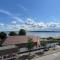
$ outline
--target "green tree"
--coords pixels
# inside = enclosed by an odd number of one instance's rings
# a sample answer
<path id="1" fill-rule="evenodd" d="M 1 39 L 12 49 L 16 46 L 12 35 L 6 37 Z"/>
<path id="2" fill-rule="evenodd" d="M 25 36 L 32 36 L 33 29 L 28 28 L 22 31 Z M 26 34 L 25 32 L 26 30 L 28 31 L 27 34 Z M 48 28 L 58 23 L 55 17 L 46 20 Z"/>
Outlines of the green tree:
<path id="1" fill-rule="evenodd" d="M 45 46 L 44 47 L 46 46 L 48 42 L 43 40 L 41 42 L 41 46 Z"/>
<path id="2" fill-rule="evenodd" d="M 42 42 L 41 40 L 41 45 L 44 49 L 46 51 L 50 50 L 49 49 L 47 46 L 48 42 L 44 40 Z"/>
<path id="3" fill-rule="evenodd" d="M 7 34 L 3 32 L 0 32 L 0 45 L 1 47 L 3 43 L 7 37 Z"/>
<path id="4" fill-rule="evenodd" d="M 55 44 L 56 40 L 52 37 L 48 37 L 50 38 L 47 38 L 49 43 L 50 43 L 50 47 L 52 42 L 53 44 L 54 42 L 54 46 L 53 48 L 55 51 Z"/>
<path id="5" fill-rule="evenodd" d="M 20 29 L 19 34 L 20 35 L 26 35 L 26 31 L 24 29 Z"/>
<path id="6" fill-rule="evenodd" d="M 54 41 L 53 42 L 53 37 L 49 37 L 47 38 L 48 42 L 49 43 L 53 43 Z"/>
<path id="7" fill-rule="evenodd" d="M 57 39 L 58 45 L 60 45 L 60 38 Z"/>
<path id="8" fill-rule="evenodd" d="M 32 41 L 33 40 L 29 38 L 29 39 L 27 43 L 27 48 L 29 52 L 29 60 L 30 60 L 31 50 L 34 46 L 34 42 Z"/>
<path id="9" fill-rule="evenodd" d="M 60 45 L 60 40 L 58 40 L 58 45 Z"/>
<path id="10" fill-rule="evenodd" d="M 12 31 L 9 33 L 9 36 L 16 36 L 18 34 L 16 32 Z"/>

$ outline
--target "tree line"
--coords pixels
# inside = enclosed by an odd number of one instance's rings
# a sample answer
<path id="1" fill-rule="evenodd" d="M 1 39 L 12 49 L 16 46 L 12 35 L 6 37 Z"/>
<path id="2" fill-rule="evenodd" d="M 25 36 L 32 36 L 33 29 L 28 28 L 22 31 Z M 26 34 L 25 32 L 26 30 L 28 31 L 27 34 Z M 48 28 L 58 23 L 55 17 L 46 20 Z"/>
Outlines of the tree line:
<path id="1" fill-rule="evenodd" d="M 7 35 L 12 36 L 22 35 L 26 35 L 26 30 L 22 29 L 20 29 L 18 33 L 18 35 L 16 32 L 12 31 Z"/>
<path id="2" fill-rule="evenodd" d="M 22 35 L 26 35 L 26 30 L 22 29 L 20 29 L 18 35 L 17 33 L 13 31 L 9 32 L 8 36 L 17 36 Z M 0 45 L 1 47 L 3 43 L 7 37 L 7 34 L 4 32 L 0 32 Z"/>

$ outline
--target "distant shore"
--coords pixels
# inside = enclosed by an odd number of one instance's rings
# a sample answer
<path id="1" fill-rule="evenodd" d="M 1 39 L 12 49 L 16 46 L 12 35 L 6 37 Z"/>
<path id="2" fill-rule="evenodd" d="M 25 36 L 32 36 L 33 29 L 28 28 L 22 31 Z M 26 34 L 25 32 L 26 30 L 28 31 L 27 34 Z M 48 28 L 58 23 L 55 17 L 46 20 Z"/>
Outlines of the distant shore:
<path id="1" fill-rule="evenodd" d="M 27 31 L 30 32 L 60 32 L 60 31 Z"/>
<path id="2" fill-rule="evenodd" d="M 37 36 L 41 38 L 48 37 L 60 37 L 60 31 L 26 31 L 26 35 L 29 36 L 29 35 L 32 36 Z M 10 31 L 2 31 L 5 32 L 8 36 L 9 32 L 12 32 Z M 18 35 L 18 31 L 13 31 L 16 32 Z"/>

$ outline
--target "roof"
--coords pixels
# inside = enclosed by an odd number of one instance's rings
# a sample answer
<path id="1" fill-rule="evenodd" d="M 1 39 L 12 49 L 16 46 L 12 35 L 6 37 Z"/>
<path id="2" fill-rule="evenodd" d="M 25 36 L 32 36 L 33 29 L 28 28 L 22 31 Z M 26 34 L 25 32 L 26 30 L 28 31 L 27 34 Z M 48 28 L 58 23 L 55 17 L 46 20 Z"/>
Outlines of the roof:
<path id="1" fill-rule="evenodd" d="M 34 36 L 11 36 L 7 37 L 7 38 L 3 44 L 3 45 L 7 45 L 18 44 L 27 43 L 28 39 L 30 38 L 34 41 L 32 42 L 36 42 L 40 39 L 38 37 Z"/>
<path id="2" fill-rule="evenodd" d="M 10 46 L 6 46 L 0 47 L 0 51 L 3 50 L 12 49 L 17 47 L 14 45 L 8 45 Z"/>

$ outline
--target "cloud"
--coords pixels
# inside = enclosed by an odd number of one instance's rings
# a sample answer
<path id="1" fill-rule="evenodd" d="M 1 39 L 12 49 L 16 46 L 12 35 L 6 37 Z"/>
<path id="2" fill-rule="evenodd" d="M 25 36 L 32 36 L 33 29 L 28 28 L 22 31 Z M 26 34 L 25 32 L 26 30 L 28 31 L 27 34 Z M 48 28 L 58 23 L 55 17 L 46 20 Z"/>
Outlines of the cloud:
<path id="1" fill-rule="evenodd" d="M 53 23 L 49 25 L 49 23 L 47 26 L 47 23 L 41 22 L 36 23 L 36 26 L 35 24 L 31 25 L 33 24 L 29 25 L 25 24 L 19 24 L 14 21 L 12 21 L 13 23 L 12 24 L 8 24 L 4 25 L 5 24 L 0 24 L 1 31 L 2 30 L 8 30 L 13 31 L 17 31 L 22 28 L 26 29 L 27 30 L 43 30 L 41 29 L 45 30 L 49 30 L 53 29 L 56 30 L 54 29 L 56 26 L 56 29 L 60 28 L 60 24 L 56 23 L 54 27 L 54 24 Z M 51 23 L 51 22 L 50 21 L 50 23 Z M 5 29 L 5 27 L 6 27 L 6 28 Z"/>
<path id="2" fill-rule="evenodd" d="M 29 10 L 24 6 L 22 4 L 18 4 L 18 8 L 19 7 L 25 11 Z"/>
<path id="3" fill-rule="evenodd" d="M 35 20 L 31 18 L 27 18 L 27 20 L 25 22 L 26 25 L 31 25 L 36 24 L 36 21 Z"/>
<path id="4" fill-rule="evenodd" d="M 33 19 L 29 18 L 28 17 L 25 23 L 27 27 L 28 25 L 29 30 L 42 30 L 42 29 L 46 30 L 47 28 L 47 30 L 51 29 L 55 29 L 53 30 L 60 28 L 60 23 L 59 22 L 51 21 L 46 23 L 44 22 L 37 22 Z"/>
<path id="5" fill-rule="evenodd" d="M 0 26 L 4 26 L 4 23 L 0 23 Z"/>
<path id="6" fill-rule="evenodd" d="M 0 9 L 0 12 L 5 14 L 13 18 L 15 20 L 11 20 L 10 24 L 5 24 L 4 26 L 4 24 L 0 22 L 0 29 L 1 31 L 6 30 L 16 30 L 20 29 L 20 25 L 22 23 L 24 23 L 24 21 L 20 18 L 16 16 L 15 16 L 11 13 L 8 11 Z M 20 24 L 18 24 L 19 22 Z"/>
<path id="7" fill-rule="evenodd" d="M 10 22 L 13 24 L 14 24 L 18 23 L 15 21 Z"/>
<path id="8" fill-rule="evenodd" d="M 16 31 L 22 28 L 26 29 L 27 30 L 48 30 L 55 29 L 53 30 L 57 29 L 56 30 L 60 29 L 60 23 L 59 22 L 51 21 L 46 23 L 44 22 L 37 22 L 33 19 L 35 18 L 28 18 L 28 16 L 24 22 L 21 18 L 20 18 L 16 16 L 12 16 L 14 15 L 9 12 L 4 10 L 0 10 L 0 12 L 1 12 L 10 16 L 15 19 L 13 20 L 12 20 L 10 24 L 5 24 L 0 22 L 0 29 L 1 31 L 5 30 L 3 31 L 7 30 L 8 32 L 8 30 L 12 31 Z M 22 23 L 22 24 L 21 25 L 21 23 Z"/>
<path id="9" fill-rule="evenodd" d="M 20 18 L 16 16 L 15 16 L 11 13 L 8 11 L 0 9 L 0 12 L 8 15 L 14 19 L 20 22 L 21 23 L 25 22 Z"/>
<path id="10" fill-rule="evenodd" d="M 45 29 L 43 30 L 47 29 L 47 31 L 50 27 L 50 29 L 54 29 L 54 30 L 59 28 L 60 30 L 60 22 L 52 21 L 46 23 L 41 21 L 42 22 L 37 22 L 33 19 L 35 18 L 31 18 L 27 17 L 26 20 L 22 21 L 24 20 L 16 16 L 13 16 L 15 15 L 10 12 L 5 10 L 0 9 L 0 12 L 6 14 L 14 19 L 15 20 L 11 21 L 11 24 L 5 24 L 0 22 L 0 30 L 18 30 L 22 28 L 26 29 L 27 30 L 40 30 Z M 25 11 L 27 11 L 27 9 L 22 5 L 18 5 Z M 21 23 L 22 23 L 22 24 L 21 25 Z"/>
<path id="11" fill-rule="evenodd" d="M 60 25 L 60 23 L 54 22 L 51 22 L 47 23 L 47 26 L 50 28 L 58 28 Z"/>
<path id="12" fill-rule="evenodd" d="M 47 28 L 47 25 L 43 22 L 37 22 L 33 19 L 29 18 L 28 17 L 25 23 L 27 25 L 31 28 L 36 29 L 40 29 Z"/>
<path id="13" fill-rule="evenodd" d="M 0 12 L 8 15 L 11 16 L 11 13 L 7 11 L 3 10 L 0 9 Z"/>
<path id="14" fill-rule="evenodd" d="M 5 31 L 6 26 L 5 25 L 5 24 L 0 22 L 0 31 Z"/>
<path id="15" fill-rule="evenodd" d="M 15 20 L 21 23 L 24 23 L 24 21 L 20 18 L 15 16 L 15 17 L 12 18 L 17 19 Z"/>
<path id="16" fill-rule="evenodd" d="M 6 28 L 5 30 L 10 31 L 18 31 L 20 29 L 20 25 L 18 24 L 10 24 L 8 25 L 7 23 Z"/>

